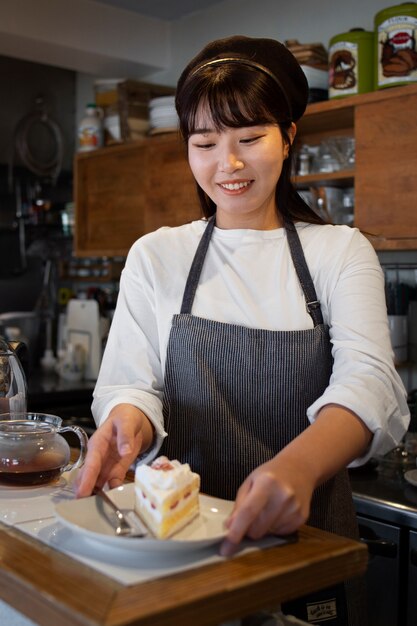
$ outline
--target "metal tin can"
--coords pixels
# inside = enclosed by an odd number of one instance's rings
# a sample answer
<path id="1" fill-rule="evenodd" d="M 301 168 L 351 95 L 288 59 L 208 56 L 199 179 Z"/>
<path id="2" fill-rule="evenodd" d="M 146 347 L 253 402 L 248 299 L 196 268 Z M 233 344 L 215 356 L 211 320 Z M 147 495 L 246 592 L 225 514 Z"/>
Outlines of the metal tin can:
<path id="1" fill-rule="evenodd" d="M 375 88 L 378 89 L 412 83 L 417 81 L 417 50 L 416 46 L 417 26 L 417 3 L 409 2 L 386 8 L 378 12 L 374 17 L 375 31 Z"/>
<path id="2" fill-rule="evenodd" d="M 374 87 L 373 53 L 374 47 L 374 33 L 360 28 L 354 28 L 348 32 L 334 36 L 329 43 L 329 99 L 338 98 L 372 91 Z"/>

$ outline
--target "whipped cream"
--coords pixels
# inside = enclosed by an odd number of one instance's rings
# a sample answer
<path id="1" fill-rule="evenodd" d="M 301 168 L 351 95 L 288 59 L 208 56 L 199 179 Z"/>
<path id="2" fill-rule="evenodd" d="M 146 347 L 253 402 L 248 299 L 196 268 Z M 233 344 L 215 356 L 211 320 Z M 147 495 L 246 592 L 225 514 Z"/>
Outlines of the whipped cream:
<path id="1" fill-rule="evenodd" d="M 151 466 L 145 465 L 140 465 L 136 467 L 135 477 L 139 478 L 141 482 L 145 487 L 163 490 L 176 489 L 187 486 L 194 476 L 188 463 L 182 464 L 177 460 L 168 461 L 165 457 L 160 457 L 153 462 Z"/>

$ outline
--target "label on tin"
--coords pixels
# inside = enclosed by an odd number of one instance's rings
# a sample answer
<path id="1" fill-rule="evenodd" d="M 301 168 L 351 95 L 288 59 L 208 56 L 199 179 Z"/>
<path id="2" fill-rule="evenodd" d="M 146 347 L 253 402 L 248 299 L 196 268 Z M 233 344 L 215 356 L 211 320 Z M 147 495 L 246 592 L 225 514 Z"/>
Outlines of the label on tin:
<path id="1" fill-rule="evenodd" d="M 378 87 L 393 84 L 402 84 L 417 81 L 417 55 L 416 44 L 417 18 L 410 16 L 395 16 L 386 20 L 378 26 L 378 70 L 377 81 Z"/>
<path id="2" fill-rule="evenodd" d="M 329 96 L 330 98 L 342 95 L 358 94 L 358 44 L 346 41 L 344 42 L 337 42 L 330 46 L 329 51 Z"/>

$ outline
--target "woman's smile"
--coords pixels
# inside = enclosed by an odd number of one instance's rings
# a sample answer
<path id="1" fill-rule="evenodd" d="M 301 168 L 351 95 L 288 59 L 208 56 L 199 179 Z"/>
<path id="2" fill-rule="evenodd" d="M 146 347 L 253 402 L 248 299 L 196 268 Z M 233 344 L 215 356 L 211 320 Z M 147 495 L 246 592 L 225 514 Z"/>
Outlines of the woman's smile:
<path id="1" fill-rule="evenodd" d="M 254 180 L 232 180 L 230 181 L 226 181 L 218 183 L 219 187 L 226 193 L 229 195 L 239 195 L 248 191 L 250 186 L 253 184 Z"/>

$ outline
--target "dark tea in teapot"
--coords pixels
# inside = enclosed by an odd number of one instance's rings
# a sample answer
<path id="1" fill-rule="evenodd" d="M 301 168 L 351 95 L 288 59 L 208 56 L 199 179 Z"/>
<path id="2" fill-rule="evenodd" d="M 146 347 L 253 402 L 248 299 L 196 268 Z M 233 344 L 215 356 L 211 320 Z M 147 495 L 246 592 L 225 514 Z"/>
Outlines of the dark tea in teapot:
<path id="1" fill-rule="evenodd" d="M 20 414 L 6 414 L 0 415 L 0 483 L 11 485 L 37 485 L 51 482 L 59 477 L 64 471 L 68 471 L 83 464 L 88 440 L 86 433 L 80 428 L 76 426 L 61 427 L 62 419 L 57 416 L 35 413 L 22 413 Z M 80 453 L 76 463 L 70 463 L 70 447 L 61 433 L 70 431 L 75 432 L 80 440 Z"/>

